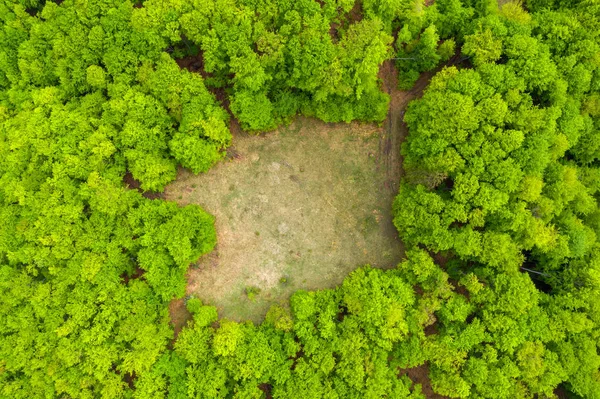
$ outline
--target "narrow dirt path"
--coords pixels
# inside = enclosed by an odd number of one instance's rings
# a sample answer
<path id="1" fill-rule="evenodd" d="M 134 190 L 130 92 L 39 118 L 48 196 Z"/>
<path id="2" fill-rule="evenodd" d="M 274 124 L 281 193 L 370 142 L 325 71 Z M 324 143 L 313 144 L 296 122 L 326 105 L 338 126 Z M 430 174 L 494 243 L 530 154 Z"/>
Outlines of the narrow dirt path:
<path id="1" fill-rule="evenodd" d="M 379 76 L 383 83 L 383 89 L 391 96 L 389 111 L 380 136 L 378 160 L 379 167 L 384 169 L 386 175 L 385 188 L 392 191 L 394 195 L 398 192 L 400 180 L 403 175 L 403 158 L 401 154 L 401 146 L 408 134 L 408 128 L 404 120 L 405 111 L 410 101 L 420 98 L 434 75 L 443 68 L 456 62 L 458 55 L 447 64 L 441 66 L 432 71 L 423 73 L 419 78 L 412 89 L 408 91 L 402 91 L 398 89 L 398 72 L 392 60 L 386 60 L 380 69 Z M 399 376 L 406 375 L 416 384 L 421 384 L 422 392 L 427 399 L 444 399 L 448 397 L 434 393 L 429 376 L 428 364 L 417 367 L 399 370 Z"/>
<path id="2" fill-rule="evenodd" d="M 380 137 L 380 142 L 378 160 L 380 167 L 384 169 L 387 177 L 386 182 L 386 188 L 395 193 L 398 191 L 400 179 L 403 175 L 402 162 L 403 161 L 400 150 L 402 143 L 408 134 L 408 130 L 406 125 L 403 121 L 406 108 L 410 101 L 421 97 L 425 89 L 428 85 L 431 79 L 442 67 L 430 72 L 426 72 L 421 75 L 412 89 L 408 91 L 403 91 L 398 89 L 398 72 L 392 60 L 386 60 L 380 68 L 379 77 L 383 83 L 383 90 L 391 96 L 389 112 Z"/>

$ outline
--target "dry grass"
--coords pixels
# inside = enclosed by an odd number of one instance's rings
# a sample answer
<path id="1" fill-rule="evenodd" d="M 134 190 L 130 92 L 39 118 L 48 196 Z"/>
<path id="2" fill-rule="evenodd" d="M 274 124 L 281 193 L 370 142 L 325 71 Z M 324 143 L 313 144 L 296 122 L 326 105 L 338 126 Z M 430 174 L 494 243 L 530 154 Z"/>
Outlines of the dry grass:
<path id="1" fill-rule="evenodd" d="M 220 316 L 240 321 L 249 319 L 259 323 L 272 303 L 284 304 L 293 292 L 300 289 L 313 290 L 337 286 L 349 272 L 365 264 L 387 268 L 395 266 L 403 257 L 403 246 L 392 223 L 391 206 L 402 174 L 400 146 L 407 132 L 403 119 L 405 109 L 409 101 L 420 96 L 436 71 L 422 74 L 412 91 L 397 90 L 397 73 L 392 61 L 386 61 L 379 70 L 383 88 L 391 97 L 390 110 L 383 126 L 368 124 L 327 124 L 313 119 L 299 118 L 290 126 L 261 136 L 247 135 L 232 118 L 230 127 L 234 135 L 233 145 L 228 151 L 228 158 L 203 175 L 196 176 L 184 170 L 180 171 L 178 179 L 165 190 L 165 198 L 184 204 L 198 204 L 216 217 L 218 248 L 189 269 L 187 293 L 218 307 Z M 188 318 L 183 301 L 175 301 L 171 307 L 171 316 L 177 332 Z"/>
<path id="2" fill-rule="evenodd" d="M 188 293 L 217 306 L 221 316 L 236 320 L 261 320 L 271 304 L 283 302 L 297 289 L 321 289 L 336 286 L 351 271 L 364 264 L 382 267 L 394 267 L 402 258 L 402 247 L 391 220 L 391 206 L 396 187 L 390 187 L 380 147 L 384 129 L 373 125 L 347 124 L 332 125 L 306 118 L 299 118 L 290 126 L 262 136 L 252 136 L 242 133 L 235 134 L 229 160 L 222 162 L 205 174 L 197 176 L 182 170 L 178 179 L 164 191 L 166 198 L 184 204 L 197 203 L 216 217 L 218 248 L 190 269 L 188 276 Z M 252 301 L 245 290 L 252 286 L 261 290 Z M 388 152 L 399 150 L 383 148 Z"/>

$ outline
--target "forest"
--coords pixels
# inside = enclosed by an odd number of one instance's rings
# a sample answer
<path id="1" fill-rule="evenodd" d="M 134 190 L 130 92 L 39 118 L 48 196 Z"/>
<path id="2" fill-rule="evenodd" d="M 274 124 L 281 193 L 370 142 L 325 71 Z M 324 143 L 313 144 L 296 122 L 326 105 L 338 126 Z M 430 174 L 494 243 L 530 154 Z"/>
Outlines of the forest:
<path id="1" fill-rule="evenodd" d="M 507 2 L 492 0 L 283 0 L 0 0 L 0 398 L 248 398 L 555 398 L 600 398 L 600 25 L 600 0 L 532 0 Z M 215 307 L 190 297 L 185 303 L 193 318 L 176 337 L 169 316 L 169 301 L 184 297 L 187 267 L 217 245 L 214 217 L 196 205 L 181 206 L 152 196 L 174 180 L 179 166 L 201 174 L 223 159 L 231 143 L 230 118 L 235 118 L 246 132 L 266 132 L 303 115 L 329 122 L 383 122 L 391 99 L 382 89 L 378 71 L 386 59 L 395 62 L 400 89 L 409 90 L 424 71 L 436 71 L 422 98 L 410 102 L 404 117 L 409 133 L 402 147 L 404 175 L 393 208 L 395 226 L 408 251 L 396 269 L 384 270 L 366 265 L 351 273 L 339 287 L 318 291 L 297 291 L 286 306 L 273 306 L 261 324 L 220 319 Z M 201 55 L 201 71 L 194 73 L 179 67 L 176 60 Z M 426 366 L 430 388 L 411 380 L 406 370 Z M 128 189 L 123 182 L 127 177 L 140 183 L 139 190 Z"/>

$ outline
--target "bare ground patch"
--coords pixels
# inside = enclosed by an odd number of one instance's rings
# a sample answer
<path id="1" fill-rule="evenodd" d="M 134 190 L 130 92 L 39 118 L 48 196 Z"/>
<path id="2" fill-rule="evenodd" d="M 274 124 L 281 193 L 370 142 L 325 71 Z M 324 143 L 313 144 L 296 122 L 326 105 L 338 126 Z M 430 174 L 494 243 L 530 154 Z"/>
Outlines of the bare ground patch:
<path id="1" fill-rule="evenodd" d="M 429 368 L 427 364 L 422 365 L 417 367 L 406 369 L 399 370 L 399 376 L 405 375 L 409 377 L 413 383 L 421 385 L 422 392 L 425 397 L 429 399 L 446 399 L 449 397 L 437 394 L 433 390 L 429 377 Z"/>
<path id="2" fill-rule="evenodd" d="M 260 136 L 248 135 L 232 120 L 233 144 L 226 159 L 204 174 L 196 176 L 185 170 L 180 170 L 178 180 L 165 189 L 165 199 L 184 204 L 197 204 L 216 216 L 217 248 L 189 269 L 187 293 L 217 307 L 221 316 L 235 320 L 261 321 L 269 307 L 276 303 L 285 304 L 290 295 L 299 289 L 314 290 L 337 286 L 349 272 L 365 264 L 386 268 L 394 267 L 403 258 L 403 246 L 392 223 L 391 206 L 402 174 L 400 145 L 407 132 L 403 121 L 404 111 L 409 101 L 420 96 L 433 74 L 424 74 L 412 91 L 397 91 L 397 71 L 389 60 L 382 67 L 380 73 L 383 89 L 391 95 L 390 111 L 383 126 L 368 124 L 328 124 L 312 119 L 299 117 L 291 126 Z M 177 329 L 186 321 L 184 302 L 171 306 L 172 319 Z"/>
<path id="3" fill-rule="evenodd" d="M 379 149 L 382 129 L 374 125 L 346 124 L 333 125 L 306 118 L 299 118 L 290 126 L 262 136 L 251 136 L 240 132 L 235 134 L 229 158 L 205 174 L 197 176 L 182 170 L 177 181 L 166 189 L 165 198 L 182 204 L 197 203 L 216 217 L 218 248 L 189 269 L 187 293 L 217 306 L 221 316 L 237 320 L 261 320 L 271 304 L 285 301 L 297 289 L 321 289 L 336 286 L 351 271 L 365 263 L 380 267 L 394 267 L 402 258 L 402 246 L 392 223 L 391 204 L 395 193 L 386 182 L 388 177 L 381 170 Z M 260 289 L 252 301 L 245 292 L 249 289 Z"/>

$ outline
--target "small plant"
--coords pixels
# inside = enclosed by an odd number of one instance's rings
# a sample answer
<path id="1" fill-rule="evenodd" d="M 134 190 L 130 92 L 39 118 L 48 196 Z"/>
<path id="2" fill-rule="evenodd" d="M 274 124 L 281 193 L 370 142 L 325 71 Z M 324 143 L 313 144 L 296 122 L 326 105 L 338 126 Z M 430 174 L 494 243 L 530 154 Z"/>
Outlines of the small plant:
<path id="1" fill-rule="evenodd" d="M 256 296 L 260 294 L 261 290 L 260 288 L 253 286 L 249 287 L 246 287 L 245 291 L 247 296 L 250 301 L 254 301 L 256 298 Z"/>
<path id="2" fill-rule="evenodd" d="M 279 281 L 282 284 L 287 284 L 288 280 L 287 277 L 283 276 L 285 277 L 281 277 Z"/>
<path id="3" fill-rule="evenodd" d="M 257 236 L 260 236 L 260 232 L 259 231 L 255 231 L 254 235 L 255 233 L 255 236 L 259 237 Z"/>

